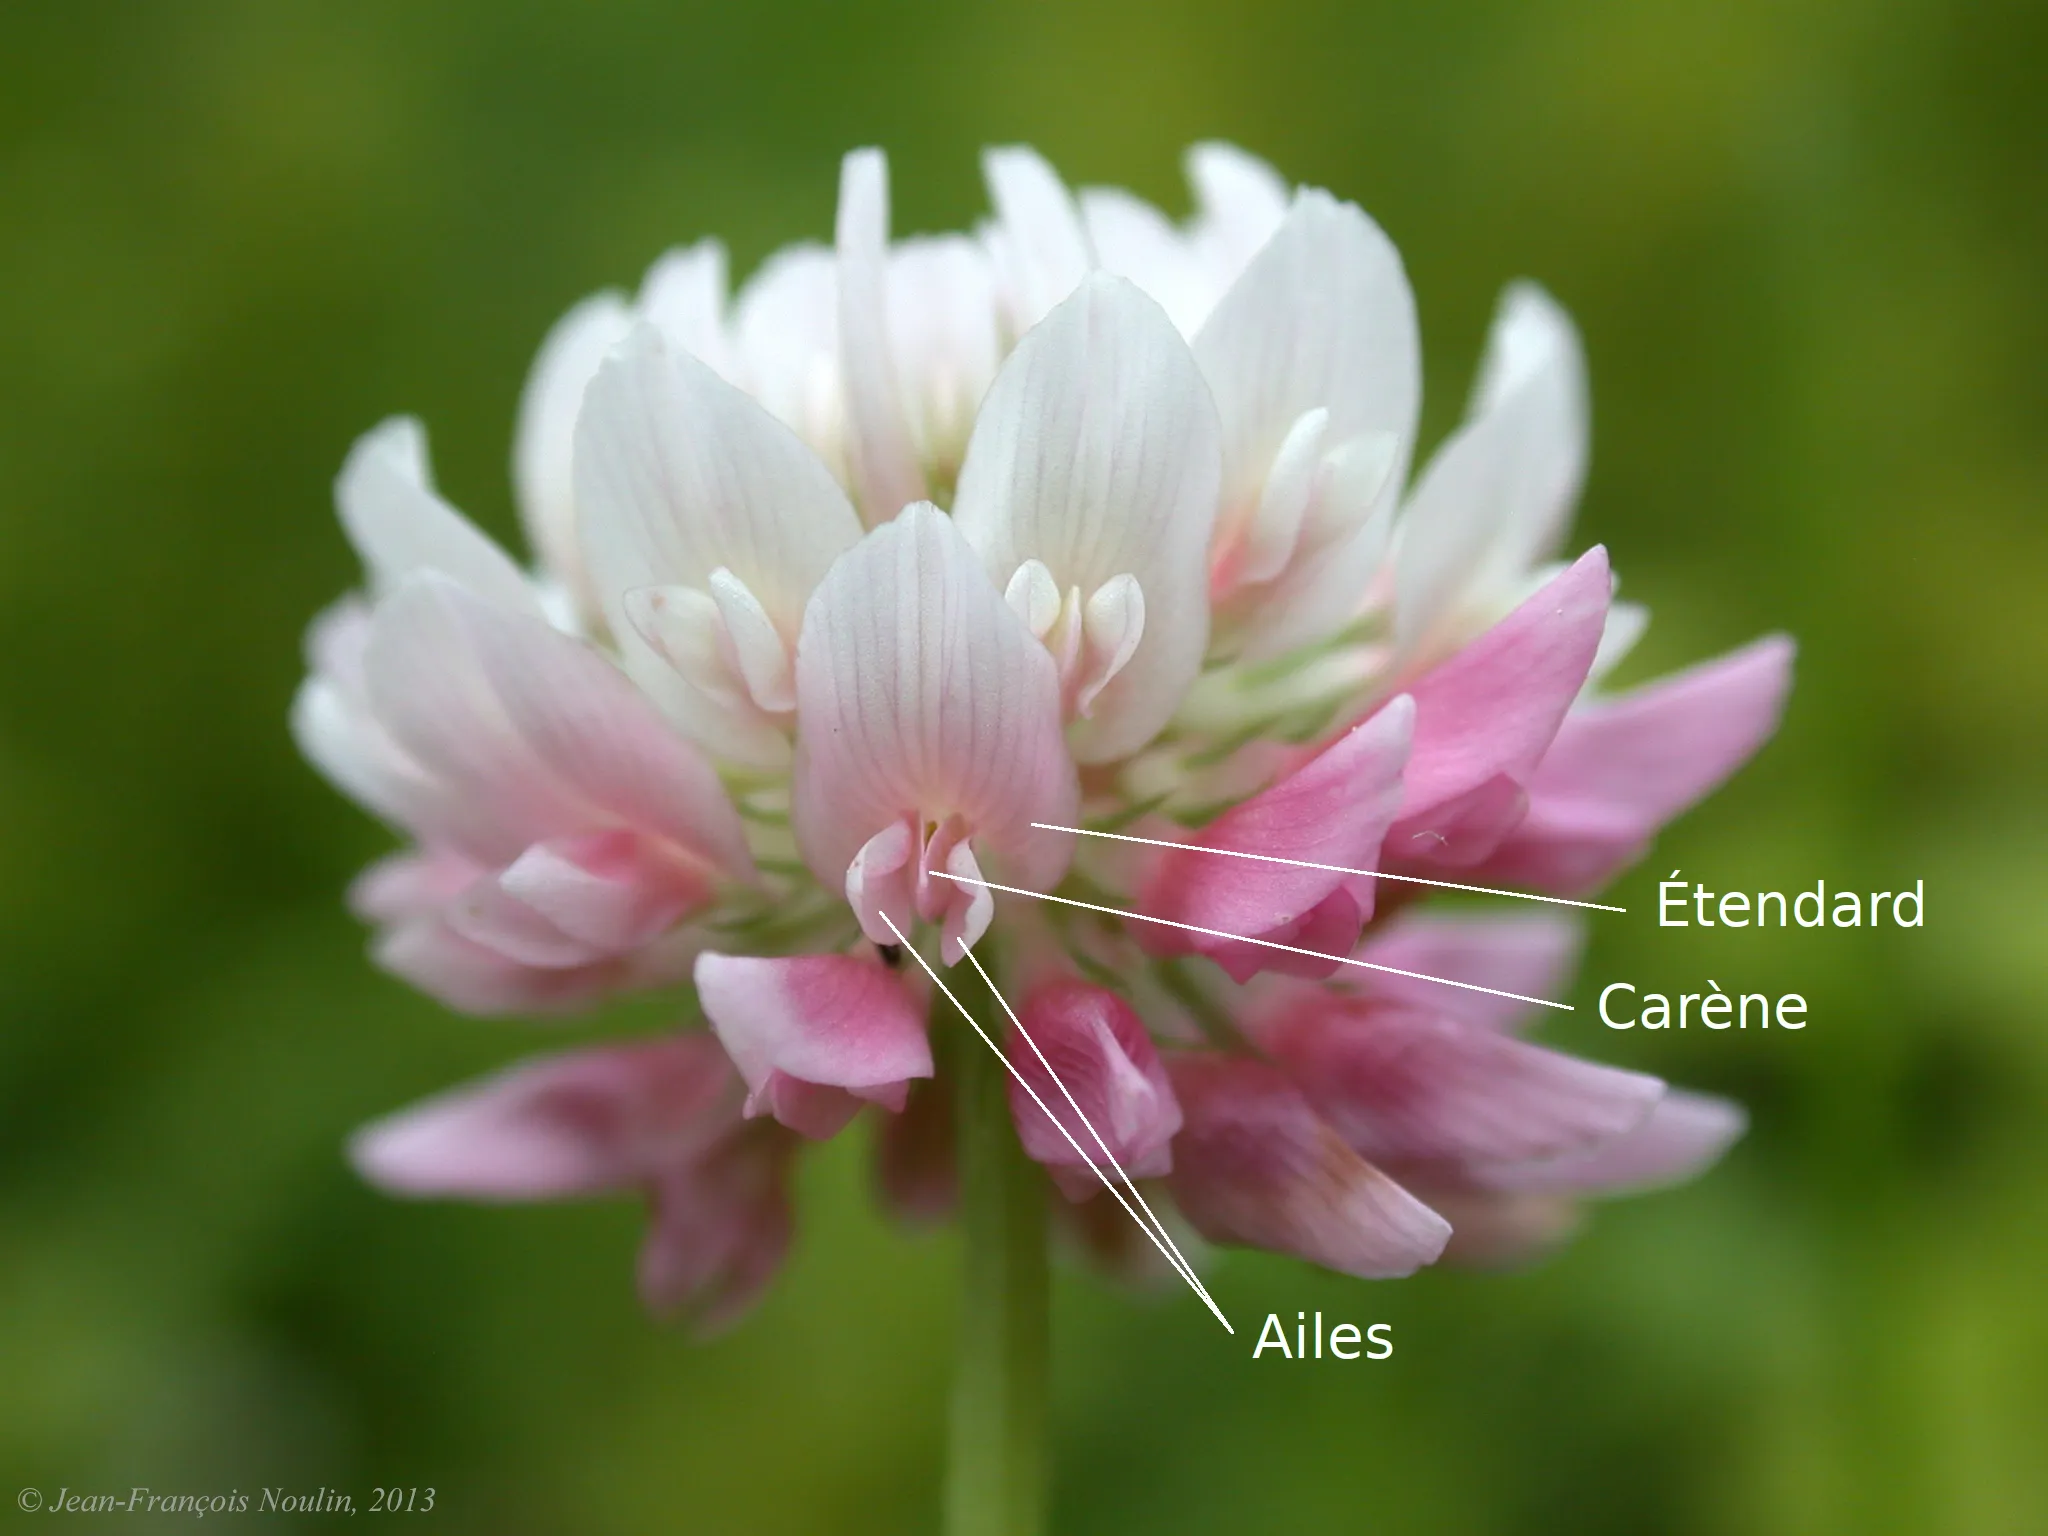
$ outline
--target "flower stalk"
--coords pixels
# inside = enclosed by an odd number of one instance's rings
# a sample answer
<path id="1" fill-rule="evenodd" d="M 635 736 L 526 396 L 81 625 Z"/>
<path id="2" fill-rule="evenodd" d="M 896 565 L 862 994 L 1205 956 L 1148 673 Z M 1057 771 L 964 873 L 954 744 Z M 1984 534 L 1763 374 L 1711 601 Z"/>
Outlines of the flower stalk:
<path id="1" fill-rule="evenodd" d="M 1047 1469 L 1046 1439 L 1049 1338 L 1046 1186 L 1043 1174 L 1025 1155 L 1008 1109 L 1004 1065 L 977 1039 L 956 1040 L 959 1177 L 963 1257 L 959 1351 L 951 1406 L 944 1528 L 948 1536 L 1036 1536 L 1045 1529 Z M 962 996 L 992 1040 L 1002 1038 L 1002 1023 L 988 990 L 969 986 Z"/>

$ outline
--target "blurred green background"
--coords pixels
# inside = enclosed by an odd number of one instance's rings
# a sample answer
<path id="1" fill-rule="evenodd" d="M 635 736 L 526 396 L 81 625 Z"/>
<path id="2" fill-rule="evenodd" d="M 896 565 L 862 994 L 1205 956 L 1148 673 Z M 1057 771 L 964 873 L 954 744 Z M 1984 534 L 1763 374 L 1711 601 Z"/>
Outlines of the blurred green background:
<path id="1" fill-rule="evenodd" d="M 304 620 L 354 579 L 328 486 L 353 435 L 398 409 L 425 417 L 449 494 L 506 536 L 511 405 L 541 332 L 578 295 L 636 277 L 665 244 L 722 233 L 741 272 L 780 241 L 828 236 L 839 153 L 875 141 L 893 154 L 899 230 L 959 226 L 979 213 L 978 146 L 1030 140 L 1075 180 L 1125 183 L 1179 211 L 1181 146 L 1224 135 L 1370 208 L 1403 248 L 1425 321 L 1431 436 L 1456 418 L 1498 285 L 1535 275 L 1579 316 L 1592 357 L 1597 441 L 1579 541 L 1604 540 L 1656 621 L 1628 675 L 1642 677 L 1783 626 L 1804 646 L 1790 722 L 1750 773 L 1671 831 L 1598 928 L 1578 999 L 1607 980 L 1803 991 L 1814 1020 L 1804 1035 L 1616 1036 L 1582 1009 L 1548 1038 L 1747 1100 L 1754 1134 L 1703 1184 L 1604 1210 L 1574 1248 L 1530 1272 L 1366 1285 L 1241 1255 L 1216 1271 L 1235 1344 L 1182 1295 L 1135 1301 L 1076 1274 L 1057 1292 L 1057 1525 L 1062 1532 L 1990 1533 L 2048 1531 L 2048 1027 L 2045 910 L 2048 497 L 2048 9 L 2031 0 L 1456 0 L 1452 3 L 776 5 L 22 1 L 0 9 L 0 1398 L 0 1509 L 16 1489 L 436 1486 L 435 1528 L 488 1533 L 915 1532 L 934 1525 L 956 1259 L 948 1237 L 901 1238 L 871 1211 L 856 1137 L 809 1162 L 795 1262 L 746 1326 L 706 1348 L 644 1322 L 630 1294 L 638 1212 L 624 1205 L 503 1211 L 390 1204 L 355 1184 L 338 1152 L 355 1122 L 553 1038 L 526 1026 L 458 1021 L 371 971 L 339 892 L 384 839 L 296 759 L 283 728 Z M 1652 883 L 1670 866 L 1725 887 L 1928 884 L 1924 931 L 1659 935 Z M 1253 1363 L 1243 1324 L 1302 1309 L 1395 1327 L 1397 1356 L 1381 1365 Z"/>

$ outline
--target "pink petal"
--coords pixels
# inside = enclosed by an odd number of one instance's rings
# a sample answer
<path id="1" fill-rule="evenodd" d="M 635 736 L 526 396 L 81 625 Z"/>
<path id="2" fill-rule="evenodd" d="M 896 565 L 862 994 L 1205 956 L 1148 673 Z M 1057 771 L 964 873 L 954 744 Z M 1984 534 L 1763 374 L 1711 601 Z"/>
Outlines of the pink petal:
<path id="1" fill-rule="evenodd" d="M 521 965 L 550 969 L 575 968 L 626 955 L 656 939 L 708 900 L 712 892 L 702 869 L 664 845 L 621 829 L 535 844 L 502 872 L 480 876 L 443 907 L 449 925 L 464 937 Z"/>
<path id="2" fill-rule="evenodd" d="M 626 829 L 536 844 L 504 871 L 497 881 L 505 893 L 533 909 L 562 932 L 602 953 L 622 954 L 647 943 L 706 902 L 711 894 L 703 870 L 662 845 Z"/>
<path id="3" fill-rule="evenodd" d="M 1027 995 L 1019 1012 L 1022 1031 L 1012 1028 L 1007 1054 L 1024 1080 L 1008 1083 L 1011 1112 L 1027 1154 L 1048 1167 L 1070 1199 L 1086 1199 L 1102 1187 L 1089 1162 L 1115 1182 L 1117 1167 L 1133 1178 L 1159 1176 L 1171 1167 L 1170 1141 L 1181 1125 L 1181 1114 L 1151 1038 L 1130 1005 L 1111 991 L 1075 979 L 1050 981 Z"/>
<path id="4" fill-rule="evenodd" d="M 863 1105 L 863 1098 L 844 1089 L 805 1081 L 780 1070 L 772 1071 L 760 1091 L 749 1095 L 746 1108 L 749 1117 L 764 1114 L 809 1140 L 829 1140 L 851 1123 Z M 906 1101 L 901 1083 L 871 1092 L 873 1099 L 893 1111 Z"/>
<path id="5" fill-rule="evenodd" d="M 437 914 L 398 923 L 378 933 L 369 950 L 377 966 L 455 1011 L 479 1017 L 567 1012 L 603 994 L 611 980 L 605 967 L 572 971 L 535 970 L 464 936 Z"/>
<path id="6" fill-rule="evenodd" d="M 1220 944 L 1211 957 L 1240 985 L 1261 971 L 1313 980 L 1325 980 L 1342 969 L 1342 957 L 1356 944 L 1369 915 L 1357 893 L 1363 890 L 1369 907 L 1370 881 L 1348 880 L 1293 923 L 1283 925 L 1262 936 L 1272 943 L 1284 943 L 1305 954 L 1231 942 Z"/>
<path id="7" fill-rule="evenodd" d="M 1387 866 L 1400 871 L 1432 869 L 1440 875 L 1447 870 L 1466 870 L 1490 855 L 1527 816 L 1528 794 L 1521 784 L 1506 774 L 1497 774 L 1471 789 L 1447 800 L 1421 815 L 1403 818 L 1390 832 L 1385 847 Z"/>
<path id="8" fill-rule="evenodd" d="M 930 1227 L 950 1217 L 956 1208 L 958 1192 L 956 1143 L 949 1082 L 922 1080 L 912 1084 L 902 1113 L 883 1115 L 876 1132 L 875 1180 L 882 1203 L 898 1221 L 912 1228 Z"/>
<path id="9" fill-rule="evenodd" d="M 1447 1017 L 1400 1007 L 1348 1007 L 1290 1007 L 1257 1031 L 1259 1041 L 1288 1072 L 1343 1139 L 1363 1156 L 1388 1164 L 1446 1162 L 1470 1164 L 1554 1156 L 1611 1142 L 1641 1125 L 1665 1089 L 1658 1079 L 1573 1058 Z"/>
<path id="10" fill-rule="evenodd" d="M 1452 1224 L 1453 1236 L 1443 1255 L 1444 1262 L 1474 1268 L 1498 1268 L 1531 1261 L 1556 1248 L 1581 1226 L 1581 1213 L 1570 1199 L 1539 1195 L 1502 1194 L 1462 1188 L 1445 1189 L 1427 1188 L 1428 1197 Z"/>
<path id="11" fill-rule="evenodd" d="M 833 565 L 807 610 L 797 658 L 798 735 L 792 816 L 797 843 L 812 871 L 830 888 L 846 885 L 856 857 L 877 834 L 908 818 L 913 849 L 926 842 L 922 829 L 959 822 L 938 857 L 966 838 L 977 857 L 998 859 L 990 879 L 1044 890 L 1059 879 L 1071 854 L 1072 837 L 1032 829 L 1032 821 L 1071 825 L 1078 799 L 1075 771 L 1061 735 L 1058 683 L 1052 659 L 1003 600 L 948 516 L 921 503 L 873 532 Z M 848 887 L 869 938 L 888 945 L 895 937 Z M 955 884 L 963 915 L 974 887 Z M 900 928 L 911 914 L 891 911 Z"/>
<path id="12" fill-rule="evenodd" d="M 834 1134 L 864 1099 L 901 1109 L 908 1079 L 933 1075 L 932 1057 L 921 1012 L 898 978 L 878 962 L 834 954 L 766 959 L 707 953 L 698 958 L 694 976 L 707 1016 L 749 1087 L 749 1114 L 766 1109 L 795 1130 L 818 1136 Z"/>
<path id="13" fill-rule="evenodd" d="M 446 925 L 461 937 L 517 965 L 543 970 L 580 970 L 612 958 L 606 951 L 569 935 L 534 908 L 507 892 L 494 877 L 486 874 L 447 907 L 443 915 Z"/>
<path id="14" fill-rule="evenodd" d="M 728 1327 L 756 1301 L 786 1256 L 793 1226 L 789 1184 L 794 1140 L 778 1128 L 757 1125 L 659 1181 L 652 1194 L 652 1222 L 639 1258 L 638 1279 L 642 1302 L 659 1317 L 686 1311 L 700 1338 Z"/>
<path id="15" fill-rule="evenodd" d="M 1158 1246 L 1118 1202 L 1106 1198 L 1053 1202 L 1050 1213 L 1056 1239 L 1096 1271 L 1121 1284 L 1155 1291 L 1178 1286 L 1182 1276 Z M 1199 1270 L 1202 1263 L 1202 1246 L 1198 1237 L 1179 1216 L 1161 1190 L 1140 1190 L 1155 1215 L 1165 1224 L 1176 1248 Z"/>
<path id="16" fill-rule="evenodd" d="M 924 477 L 911 444 L 902 383 L 896 374 L 888 309 L 889 186 L 886 160 L 879 149 L 861 149 L 847 155 L 842 166 L 836 229 L 838 285 L 837 315 L 850 465 L 862 518 L 870 527 L 888 522 L 902 508 L 926 495 Z"/>
<path id="17" fill-rule="evenodd" d="M 609 957 L 583 965 L 540 967 L 526 964 L 462 935 L 444 914 L 404 919 L 379 934 L 371 947 L 372 959 L 382 968 L 458 1012 L 480 1016 L 551 1015 L 574 1011 L 619 990 L 670 985 L 687 977 L 697 940 L 685 930 L 628 957 Z"/>
<path id="18" fill-rule="evenodd" d="M 1342 872 L 1377 868 L 1381 844 L 1400 799 L 1414 709 L 1401 697 L 1268 789 L 1235 807 L 1189 839 L 1189 849 L 1221 849 L 1263 857 L 1172 850 L 1157 862 L 1140 905 L 1141 910 L 1163 919 L 1340 955 L 1348 954 L 1373 906 L 1373 879 Z M 1148 923 L 1139 933 L 1141 943 L 1154 954 L 1207 953 L 1240 978 L 1287 957 L 1278 952 Z M 1268 858 L 1292 859 L 1327 868 L 1265 862 Z"/>
<path id="19" fill-rule="evenodd" d="M 1647 1118 L 1630 1133 L 1594 1149 L 1545 1161 L 1480 1170 L 1479 1179 L 1490 1188 L 1536 1194 L 1601 1194 L 1644 1190 L 1688 1181 L 1716 1162 L 1747 1128 L 1747 1114 L 1739 1104 L 1717 1097 L 1674 1090 L 1667 1092 Z"/>
<path id="20" fill-rule="evenodd" d="M 487 872 L 452 850 L 423 849 L 391 855 L 367 867 L 350 885 L 347 898 L 349 910 L 361 920 L 381 924 L 397 923 L 437 914 Z"/>
<path id="21" fill-rule="evenodd" d="M 1530 814 L 1489 859 L 1485 871 L 1494 878 L 1568 892 L 1589 891 L 1641 855 L 1659 827 L 1712 792 L 1775 731 L 1790 684 L 1793 642 L 1775 635 L 1630 693 L 1582 704 L 1568 715 L 1532 778 Z"/>
<path id="22" fill-rule="evenodd" d="M 1443 1219 L 1344 1144 L 1279 1070 L 1257 1061 L 1204 1054 L 1175 1058 L 1168 1068 L 1186 1120 L 1174 1144 L 1175 1167 L 1169 1181 L 1176 1203 L 1197 1230 L 1212 1241 L 1272 1249 L 1364 1278 L 1393 1278 L 1411 1273 L 1439 1256 L 1452 1231 Z"/>
<path id="23" fill-rule="evenodd" d="M 1548 912 L 1499 915 L 1407 913 L 1401 915 L 1369 938 L 1356 957 L 1384 966 L 1529 996 L 1557 997 L 1567 985 L 1584 938 L 1583 924 L 1572 916 Z M 1372 972 L 1361 982 L 1373 996 L 1428 1009 L 1483 1028 L 1506 1029 L 1534 1012 L 1531 1004 L 1395 975 Z"/>
<path id="24" fill-rule="evenodd" d="M 537 1058 L 432 1098 L 362 1128 L 350 1139 L 350 1157 L 365 1179 L 394 1194 L 510 1201 L 557 1198 L 632 1188 L 689 1158 L 738 1125 L 739 1083 L 718 1045 L 706 1035 L 678 1035 L 643 1044 L 608 1047 Z"/>
<path id="25" fill-rule="evenodd" d="M 1612 584 L 1604 551 L 1596 547 L 1471 644 L 1409 686 L 1417 711 L 1400 815 L 1386 842 L 1387 855 L 1424 863 L 1480 857 L 1506 831 L 1518 786 L 1527 783 L 1583 684 L 1598 646 Z"/>

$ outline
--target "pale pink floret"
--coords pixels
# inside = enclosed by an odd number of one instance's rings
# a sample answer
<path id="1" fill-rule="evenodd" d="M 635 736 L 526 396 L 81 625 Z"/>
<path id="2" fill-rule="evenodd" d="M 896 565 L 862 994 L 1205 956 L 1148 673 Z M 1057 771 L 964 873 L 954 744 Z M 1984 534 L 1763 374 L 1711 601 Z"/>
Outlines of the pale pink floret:
<path id="1" fill-rule="evenodd" d="M 1435 913 L 1409 909 L 1376 929 L 1355 953 L 1358 958 L 1389 969 L 1351 977 L 1369 996 L 1419 1007 L 1491 1029 L 1515 1029 L 1540 1011 L 1536 1005 L 1500 993 L 1547 998 L 1559 997 L 1568 985 L 1584 939 L 1584 925 L 1576 916 L 1552 910 L 1505 913 Z M 1427 977 L 1449 977 L 1490 991 L 1446 987 Z"/>
<path id="2" fill-rule="evenodd" d="M 1790 686 L 1794 648 L 1790 640 L 1776 635 L 1619 696 L 1588 701 L 1571 710 L 1531 781 L 1529 814 L 1490 855 L 1481 870 L 1485 877 L 1573 895 L 1592 891 L 1643 854 L 1659 828 L 1706 796 L 1747 760 L 1775 730 Z"/>
<path id="3" fill-rule="evenodd" d="M 1499 1191 L 1577 1195 L 1613 1194 L 1651 1189 L 1688 1180 L 1713 1164 L 1743 1134 L 1748 1122 L 1743 1107 L 1725 1098 L 1674 1089 L 1666 1092 L 1640 1124 L 1615 1140 L 1553 1158 L 1476 1169 L 1475 1180 Z"/>
<path id="4" fill-rule="evenodd" d="M 1690 1180 L 1718 1161 L 1746 1129 L 1747 1115 L 1737 1103 L 1707 1095 L 1670 1089 L 1635 1129 L 1601 1145 L 1551 1158 L 1458 1168 L 1445 1165 L 1405 1168 L 1402 1175 L 1452 1220 L 1456 1233 L 1445 1257 L 1464 1264 L 1489 1265 L 1520 1262 L 1542 1254 L 1571 1233 L 1580 1222 L 1579 1203 L 1585 1198 L 1641 1192 Z"/>
<path id="5" fill-rule="evenodd" d="M 1377 868 L 1382 842 L 1400 801 L 1415 708 L 1405 696 L 1397 699 L 1272 786 L 1224 814 L 1186 840 L 1190 849 L 1225 850 L 1264 857 L 1232 857 L 1227 853 L 1170 851 L 1154 865 L 1139 909 L 1166 922 L 1133 924 L 1140 942 L 1154 955 L 1206 953 L 1240 982 L 1262 969 L 1326 977 L 1341 965 L 1166 925 L 1176 922 L 1340 957 L 1350 951 L 1374 908 L 1373 877 L 1344 872 Z M 1301 861 L 1293 865 L 1265 861 L 1273 857 Z"/>
<path id="6" fill-rule="evenodd" d="M 708 1019 L 748 1085 L 747 1115 L 767 1113 L 810 1138 L 821 1139 L 837 1134 L 866 1101 L 901 1111 L 910 1079 L 931 1076 L 933 1068 L 922 1003 L 911 996 L 900 977 L 872 956 L 819 955 L 785 958 L 758 958 L 706 953 L 695 962 L 695 981 Z"/>
<path id="7" fill-rule="evenodd" d="M 1654 1077 L 1588 1062 L 1514 1039 L 1504 1033 L 1413 1005 L 1348 1001 L 1338 994 L 1304 987 L 1280 997 L 1252 1028 L 1257 1039 L 1353 1150 L 1387 1166 L 1448 1163 L 1462 1168 L 1560 1156 L 1599 1148 L 1631 1132 L 1645 1120 L 1665 1090 Z"/>
<path id="8" fill-rule="evenodd" d="M 1070 1200 L 1085 1200 L 1101 1190 L 1101 1181 L 1090 1164 L 1114 1181 L 1117 1169 L 1133 1178 L 1160 1176 L 1172 1167 L 1171 1143 L 1183 1120 L 1160 1057 L 1136 1012 L 1115 992 L 1069 977 L 1044 983 L 1025 996 L 1006 1044 L 1006 1054 L 1024 1081 L 1009 1081 L 1010 1108 L 1025 1151 L 1048 1170 Z"/>
<path id="9" fill-rule="evenodd" d="M 653 1218 L 639 1267 L 643 1300 L 656 1312 L 688 1311 L 701 1328 L 717 1328 L 746 1310 L 778 1266 L 790 1234 L 788 1175 L 792 1139 L 777 1127 L 748 1125 L 740 1117 L 740 1083 L 723 1051 L 706 1035 L 685 1035 L 530 1060 L 362 1127 L 351 1140 L 351 1157 L 365 1178 L 394 1194 L 511 1202 L 642 1192 L 649 1200 Z"/>
<path id="10" fill-rule="evenodd" d="M 889 946 L 910 934 L 918 917 L 942 924 L 943 958 L 953 964 L 987 929 L 994 908 L 984 878 L 1045 890 L 1059 879 L 1071 854 L 1072 837 L 1032 829 L 1033 821 L 1071 826 L 1078 796 L 1075 768 L 1061 738 L 1058 678 L 1052 659 L 994 588 L 957 526 L 935 507 L 918 503 L 870 534 L 832 565 L 806 612 L 796 665 L 798 740 L 791 819 L 803 857 L 826 889 L 842 889 L 868 939 Z M 986 877 L 977 856 L 994 858 Z"/>
<path id="11" fill-rule="evenodd" d="M 1169 1073 L 1185 1117 L 1169 1185 L 1181 1212 L 1211 1241 L 1275 1249 L 1362 1278 L 1399 1278 L 1436 1259 L 1451 1235 L 1449 1223 L 1346 1145 L 1280 1070 L 1253 1058 L 1201 1053 L 1170 1058 Z"/>
<path id="12" fill-rule="evenodd" d="M 551 1010 L 587 998 L 630 978 L 673 978 L 670 935 L 680 921 L 712 900 L 721 882 L 752 878 L 752 863 L 736 815 L 712 771 L 608 661 L 536 617 L 491 604 L 448 577 L 431 571 L 407 576 L 373 611 L 346 609 L 326 622 L 316 642 L 316 673 L 302 693 L 294 722 L 310 755 L 359 798 L 420 839 L 422 852 L 381 865 L 355 892 L 359 910 L 388 926 L 376 944 L 380 961 L 454 1006 L 474 1011 Z"/>

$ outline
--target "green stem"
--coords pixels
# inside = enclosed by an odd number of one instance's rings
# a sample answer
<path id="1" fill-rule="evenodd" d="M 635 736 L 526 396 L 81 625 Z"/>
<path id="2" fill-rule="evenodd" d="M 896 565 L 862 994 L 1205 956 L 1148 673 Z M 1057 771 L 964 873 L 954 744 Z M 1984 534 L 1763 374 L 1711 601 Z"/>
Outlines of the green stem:
<path id="1" fill-rule="evenodd" d="M 983 1042 L 968 1037 L 951 1054 L 957 1078 L 957 1131 L 964 1258 L 959 1350 L 950 1417 L 949 1467 L 945 1498 L 945 1536 L 1041 1536 L 1045 1518 L 1047 1386 L 1049 1338 L 1045 1187 L 1042 1175 L 1023 1153 L 1008 1110 L 1005 1068 Z M 994 1040 L 1004 1039 L 992 998 L 975 978 L 959 993 Z"/>

